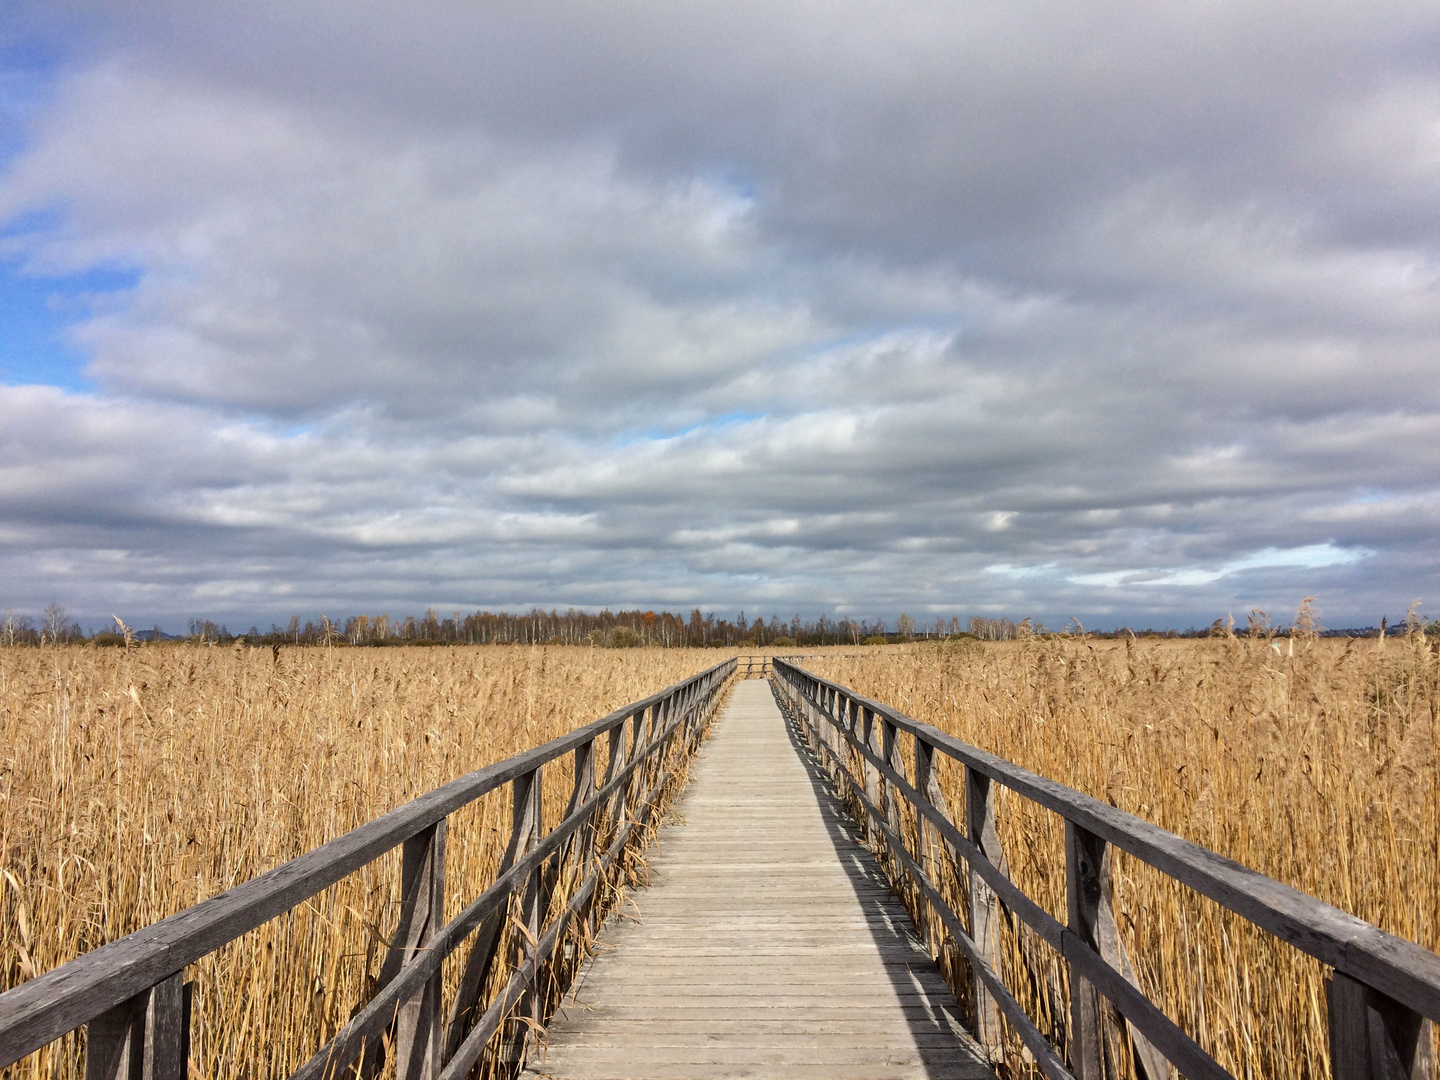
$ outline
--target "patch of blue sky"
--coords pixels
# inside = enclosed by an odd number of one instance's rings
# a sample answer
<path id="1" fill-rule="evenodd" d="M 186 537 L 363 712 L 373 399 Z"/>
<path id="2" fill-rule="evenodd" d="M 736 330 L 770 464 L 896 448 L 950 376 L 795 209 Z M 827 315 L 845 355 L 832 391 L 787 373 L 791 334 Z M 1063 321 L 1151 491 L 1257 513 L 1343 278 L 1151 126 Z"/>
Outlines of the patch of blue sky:
<path id="1" fill-rule="evenodd" d="M 712 168 L 700 168 L 695 175 L 698 181 L 709 186 L 749 205 L 753 205 L 758 197 L 758 187 L 752 175 L 731 165 L 723 165 Z"/>
<path id="2" fill-rule="evenodd" d="M 616 436 L 615 445 L 622 446 L 669 441 L 702 432 L 717 431 L 765 419 L 769 414 L 762 412 L 735 411 L 710 417 L 693 423 L 670 428 L 651 428 L 626 432 Z"/>
<path id="3" fill-rule="evenodd" d="M 92 268 L 82 272 L 60 276 L 42 276 L 24 271 L 17 260 L 0 261 L 0 382 L 11 385 L 50 385 L 71 391 L 84 392 L 93 389 L 84 372 L 89 359 L 67 339 L 66 329 L 87 316 L 99 299 L 110 299 L 136 287 L 140 271 L 113 267 Z"/>
<path id="4" fill-rule="evenodd" d="M 51 44 L 31 39 L 8 41 L 0 34 L 0 168 L 25 149 L 25 134 L 28 115 L 49 98 L 63 60 L 61 53 Z"/>
<path id="5" fill-rule="evenodd" d="M 61 207 L 49 207 L 20 215 L 0 223 L 0 382 L 11 384 L 46 384 L 77 392 L 92 389 L 83 372 L 89 359 L 66 339 L 66 329 L 87 316 L 97 300 L 133 289 L 139 279 L 139 271 L 117 267 L 100 267 L 60 275 L 38 274 L 24 265 L 25 237 L 52 233 L 64 227 L 64 215 Z M 0 30 L 0 171 L 26 150 L 29 116 L 49 99 L 65 57 L 53 43 L 27 38 L 8 39 Z"/>
<path id="6" fill-rule="evenodd" d="M 956 338 L 963 334 L 965 328 L 953 312 L 936 312 L 930 315 L 915 314 L 902 320 L 870 323 L 853 333 L 838 335 L 807 347 L 808 352 L 821 356 L 921 338 Z"/>
<path id="7" fill-rule="evenodd" d="M 1068 580 L 1075 584 L 1112 588 L 1127 586 L 1202 586 L 1239 572 L 1263 569 L 1296 569 L 1311 570 L 1354 563 L 1374 555 L 1375 551 L 1365 548 L 1344 548 L 1328 542 L 1289 548 L 1269 547 L 1213 567 L 1185 567 L 1167 570 L 1145 569 L 1139 568 L 1069 576 Z"/>

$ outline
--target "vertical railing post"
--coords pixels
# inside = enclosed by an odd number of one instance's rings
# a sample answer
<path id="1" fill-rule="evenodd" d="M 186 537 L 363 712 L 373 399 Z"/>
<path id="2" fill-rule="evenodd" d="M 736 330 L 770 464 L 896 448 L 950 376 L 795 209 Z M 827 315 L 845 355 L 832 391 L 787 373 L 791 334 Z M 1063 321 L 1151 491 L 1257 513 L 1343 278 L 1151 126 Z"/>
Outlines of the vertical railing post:
<path id="1" fill-rule="evenodd" d="M 540 932 L 541 912 L 540 908 L 541 874 L 538 868 L 527 876 L 520 890 L 516 922 L 523 931 L 512 938 L 510 950 L 511 966 L 517 970 L 527 965 L 537 967 L 536 949 Z M 532 970 L 533 981 L 520 996 L 501 1048 L 501 1058 L 508 1065 L 516 1065 L 523 1059 L 528 1042 L 539 1027 L 541 999 L 537 970 Z M 516 857 L 523 858 L 536 846 L 544 832 L 541 771 L 538 767 L 531 775 L 527 801 L 523 811 L 525 824 L 524 836 Z"/>
<path id="2" fill-rule="evenodd" d="M 91 1020 L 87 1027 L 85 1071 L 85 1080 L 138 1080 L 141 1076 L 145 1020 L 144 1009 L 150 992 L 146 991 Z"/>
<path id="3" fill-rule="evenodd" d="M 924 803 L 947 817 L 945 801 L 935 770 L 935 748 L 917 735 L 914 741 L 914 775 L 915 787 Z M 937 884 L 941 881 L 941 841 L 937 830 L 924 812 L 924 806 L 919 806 L 916 813 L 917 839 L 917 861 L 924 875 Z M 936 954 L 937 940 L 932 909 L 928 903 L 918 905 L 925 917 L 920 928 L 933 959 Z"/>
<path id="4" fill-rule="evenodd" d="M 1070 926 L 1077 936 L 1129 982 L 1139 988 L 1138 979 L 1120 937 L 1114 913 L 1113 850 L 1105 841 L 1066 821 L 1067 899 Z M 1078 1067 L 1099 1068 L 1094 1062 L 1116 1057 L 1121 1051 L 1113 1029 L 1111 1008 L 1092 987 L 1072 972 L 1071 994 L 1072 1055 Z M 1124 1024 L 1129 1035 L 1133 1066 L 1141 1080 L 1168 1080 L 1171 1067 L 1163 1055 L 1127 1020 Z"/>
<path id="5" fill-rule="evenodd" d="M 595 834 L 595 820 L 592 815 L 565 844 L 550 864 L 553 868 L 547 875 L 541 898 L 542 915 L 548 912 L 555 890 L 561 886 L 568 866 L 573 877 L 572 887 L 586 877 L 593 854 Z M 595 787 L 594 739 L 590 739 L 575 749 L 573 757 L 573 782 L 571 796 L 562 817 L 567 818 L 594 795 Z M 560 954 L 560 963 L 566 964 L 577 958 L 578 949 L 573 939 L 567 939 Z M 589 925 L 584 917 L 580 915 L 570 926 L 580 928 L 580 937 L 585 938 L 584 928 Z M 589 905 L 595 902 L 593 894 Z"/>
<path id="6" fill-rule="evenodd" d="M 644 766 L 635 764 L 640 761 L 641 746 L 644 740 L 644 732 L 649 727 L 651 713 L 659 708 L 658 704 L 639 710 L 631 715 L 629 724 L 630 732 L 626 754 L 626 766 L 636 765 L 628 781 L 624 786 L 626 790 L 625 813 L 620 822 L 621 827 L 639 813 L 639 801 L 644 789 Z"/>
<path id="7" fill-rule="evenodd" d="M 1429 1080 L 1434 1074 L 1431 1026 L 1430 1021 L 1378 991 L 1337 970 L 1326 986 L 1328 1010 L 1331 1074 L 1334 1080 Z"/>
<path id="8" fill-rule="evenodd" d="M 1069 929 L 1085 944 L 1098 952 L 1100 918 L 1108 848 L 1104 840 L 1067 820 L 1065 824 L 1067 903 Z M 1071 1068 L 1077 1080 L 1104 1080 L 1105 1009 L 1097 990 L 1072 967 L 1070 974 L 1070 1048 Z"/>
<path id="9" fill-rule="evenodd" d="M 835 723 L 826 725 L 826 733 L 827 744 L 831 752 L 830 757 L 832 763 L 832 769 L 838 769 L 840 762 L 844 760 L 842 756 L 845 744 L 840 731 L 841 727 L 847 724 L 847 720 L 851 706 L 851 700 L 848 695 L 838 697 L 833 715 Z"/>
<path id="10" fill-rule="evenodd" d="M 85 1080 L 185 1080 L 188 1074 L 189 1026 L 192 984 L 186 984 L 180 971 L 90 1021 L 86 1033 Z"/>
<path id="11" fill-rule="evenodd" d="M 489 974 L 498 954 L 508 910 L 503 905 L 485 919 L 478 928 L 459 981 L 456 996 L 447 1016 L 444 1059 L 448 1061 L 456 1053 L 474 1019 L 479 1015 L 478 1005 Z M 499 866 L 497 874 L 503 874 L 534 847 L 538 839 L 541 780 L 538 768 L 515 778 L 512 782 L 512 832 Z M 523 895 L 537 876 L 532 874 L 520 888 Z"/>
<path id="12" fill-rule="evenodd" d="M 966 836 L 986 860 L 1003 870 L 1004 858 L 996 825 L 993 788 L 990 779 L 973 768 L 966 767 Z M 968 895 L 971 936 L 982 959 L 997 973 L 1001 971 L 1000 914 L 998 899 L 989 884 L 972 868 L 964 877 Z M 1003 1053 L 1003 1033 L 998 1005 L 976 972 L 972 972 L 972 987 L 975 1006 L 975 1035 L 993 1062 Z"/>
<path id="13" fill-rule="evenodd" d="M 193 983 L 184 983 L 182 972 L 171 976 L 152 987 L 146 1009 L 142 1063 L 142 1080 L 186 1080 L 188 1073 L 189 1039 Z"/>
<path id="14" fill-rule="evenodd" d="M 878 770 L 870 760 L 862 756 L 861 767 L 866 798 L 878 808 L 881 802 L 880 779 Z M 862 746 L 874 753 L 877 749 L 877 734 L 875 730 L 875 714 L 868 706 L 861 706 Z M 868 815 L 861 815 L 865 834 L 873 845 L 876 838 L 875 831 L 869 824 Z"/>
<path id="15" fill-rule="evenodd" d="M 896 842 L 903 848 L 905 841 L 899 791 L 891 781 L 882 777 L 882 811 L 887 825 L 896 838 Z M 898 730 L 894 722 L 887 717 L 882 717 L 881 728 L 881 759 L 896 773 L 903 776 L 905 770 L 898 737 Z M 899 853 L 895 851 L 892 855 L 892 876 L 895 881 L 905 880 L 899 860 Z"/>
<path id="16" fill-rule="evenodd" d="M 623 825 L 625 792 L 623 785 L 610 795 L 606 804 L 596 808 L 596 825 L 601 843 L 608 844 Z M 625 723 L 621 721 L 609 730 L 607 737 L 607 763 L 601 787 L 606 787 L 614 781 L 624 766 Z M 592 938 L 598 929 L 598 913 L 602 908 L 603 883 L 597 882 L 595 897 L 590 904 L 585 921 L 587 938 Z"/>
<path id="17" fill-rule="evenodd" d="M 391 947 L 404 966 L 425 948 L 438 929 L 444 925 L 444 899 L 446 819 L 441 820 L 405 842 L 402 850 L 402 925 L 408 928 L 404 941 L 396 940 Z M 430 1080 L 439 1071 L 443 1030 L 441 1020 L 441 974 L 438 969 L 418 992 L 401 1005 L 396 1020 L 396 1080 Z"/>

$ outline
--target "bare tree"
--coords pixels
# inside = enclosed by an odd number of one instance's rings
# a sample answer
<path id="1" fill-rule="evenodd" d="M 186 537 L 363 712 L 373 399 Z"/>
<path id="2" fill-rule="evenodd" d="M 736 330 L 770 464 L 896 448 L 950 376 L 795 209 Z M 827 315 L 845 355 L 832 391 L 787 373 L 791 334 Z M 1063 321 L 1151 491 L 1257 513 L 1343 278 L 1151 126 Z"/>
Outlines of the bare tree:
<path id="1" fill-rule="evenodd" d="M 8 609 L 4 612 L 3 620 L 0 624 L 0 639 L 7 645 L 15 645 L 18 638 L 23 637 L 32 627 L 30 616 L 17 613 L 12 609 Z"/>
<path id="2" fill-rule="evenodd" d="M 42 617 L 42 637 L 52 642 L 58 642 L 63 640 L 66 628 L 68 614 L 65 608 L 57 602 L 52 602 L 44 611 Z"/>

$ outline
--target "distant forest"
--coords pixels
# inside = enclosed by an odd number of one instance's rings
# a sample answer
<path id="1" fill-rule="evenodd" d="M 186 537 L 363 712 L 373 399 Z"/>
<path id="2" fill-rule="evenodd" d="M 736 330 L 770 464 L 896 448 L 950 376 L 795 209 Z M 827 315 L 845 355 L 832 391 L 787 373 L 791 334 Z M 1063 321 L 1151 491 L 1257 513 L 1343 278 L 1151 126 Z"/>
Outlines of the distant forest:
<path id="1" fill-rule="evenodd" d="M 902 613 L 892 626 L 883 619 L 863 620 L 820 618 L 805 622 L 797 614 L 787 622 L 774 615 L 749 621 L 743 611 L 732 620 L 694 609 L 688 615 L 649 610 L 584 612 L 533 609 L 527 613 L 477 611 L 467 616 L 456 611 L 444 616 L 431 607 L 422 616 L 354 615 L 339 623 L 322 616 L 319 622 L 292 616 L 285 626 L 273 622 L 267 631 L 254 626 L 238 632 L 209 620 L 191 619 L 186 634 L 169 634 L 159 627 L 138 630 L 115 618 L 113 627 L 87 634 L 60 604 L 51 604 L 38 619 L 10 609 L 0 614 L 0 645 L 37 645 L 66 642 L 117 645 L 155 641 L 184 641 L 265 645 L 345 644 L 355 646 L 487 644 L 547 644 L 610 647 L 780 647 L 881 644 L 920 639 L 963 638 L 996 641 L 1050 633 L 1039 621 L 977 616 L 940 618 L 926 624 Z M 1236 634 L 1235 621 L 1218 619 L 1205 629 L 1090 632 L 1091 637 L 1113 638 L 1132 634 L 1153 637 L 1192 638 Z M 1307 605 L 1301 605 L 1300 632 L 1325 636 L 1376 636 L 1386 633 L 1386 619 L 1378 627 L 1324 631 L 1310 620 Z M 1293 628 L 1271 624 L 1264 612 L 1255 611 L 1238 633 L 1242 636 L 1286 636 Z M 1389 631 L 1440 633 L 1440 623 L 1421 620 L 1412 607 L 1405 625 Z"/>
<path id="2" fill-rule="evenodd" d="M 648 610 L 584 612 L 533 609 L 527 613 L 488 612 L 442 614 L 431 607 L 422 616 L 354 615 L 342 621 L 289 619 L 288 626 L 272 623 L 267 631 L 255 626 L 237 631 L 209 620 L 191 619 L 186 634 L 170 634 L 157 627 L 139 630 L 116 619 L 114 626 L 89 634 L 59 604 L 51 604 L 38 619 L 12 610 L 0 615 L 0 644 L 35 645 L 57 642 L 93 642 L 97 644 L 176 640 L 265 645 L 347 644 L 355 646 L 485 644 L 556 644 L 613 647 L 649 646 L 676 647 L 796 646 L 858 644 L 960 635 L 988 640 L 1005 640 L 1032 630 L 1032 622 L 980 617 L 937 619 L 925 625 L 902 613 L 892 626 L 885 621 L 820 618 L 804 622 L 797 614 L 787 622 L 774 615 L 749 621 L 743 611 L 731 620 L 695 609 L 688 615 Z"/>

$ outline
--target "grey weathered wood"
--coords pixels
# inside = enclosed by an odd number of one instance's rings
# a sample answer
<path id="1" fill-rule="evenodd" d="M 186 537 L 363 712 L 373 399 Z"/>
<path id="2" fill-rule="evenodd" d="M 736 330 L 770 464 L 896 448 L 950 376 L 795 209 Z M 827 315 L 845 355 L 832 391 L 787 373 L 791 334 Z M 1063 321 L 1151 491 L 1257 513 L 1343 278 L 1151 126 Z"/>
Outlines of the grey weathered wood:
<path id="1" fill-rule="evenodd" d="M 917 808 L 917 860 L 931 879 L 939 882 L 944 858 L 947 853 L 952 866 L 958 864 L 958 858 L 953 851 L 946 852 L 944 842 L 933 824 L 922 809 Z M 946 803 L 934 769 L 934 749 L 919 739 L 913 741 L 915 787 L 926 806 L 948 818 Z M 924 909 L 925 915 L 921 929 L 930 948 L 932 957 L 936 956 L 944 932 L 936 927 L 930 909 Z M 834 753 L 837 749 L 833 741 L 839 735 L 832 727 L 827 733 L 827 744 Z"/>
<path id="2" fill-rule="evenodd" d="M 183 973 L 177 973 L 94 1019 L 87 1025 L 85 1068 L 86 1080 L 185 1080 L 188 1071 L 190 988 L 183 980 Z"/>
<path id="3" fill-rule="evenodd" d="M 574 764 L 574 787 L 564 816 L 568 817 L 594 797 L 596 784 L 595 757 L 595 745 L 593 741 L 576 749 Z M 596 820 L 592 816 L 566 846 L 557 862 L 558 866 L 572 865 L 576 880 L 582 880 L 589 872 L 594 856 L 596 829 Z M 548 909 L 549 901 L 548 895 L 544 902 Z M 588 908 L 585 918 L 588 926 Z"/>
<path id="4" fill-rule="evenodd" d="M 397 951 L 403 949 L 404 963 L 412 963 L 417 953 L 430 946 L 444 922 L 446 821 L 442 821 L 405 843 L 402 856 L 402 894 L 411 910 L 410 929 L 404 942 L 396 942 Z M 443 1032 L 441 1005 L 442 974 L 438 969 L 400 1008 L 396 1021 L 395 1054 L 397 1080 L 431 1080 L 440 1067 Z"/>
<path id="5" fill-rule="evenodd" d="M 443 820 L 405 841 L 402 849 L 399 917 L 377 980 L 377 990 L 382 991 L 394 981 L 406 964 L 412 961 L 417 951 L 443 924 L 443 910 L 435 912 L 435 895 L 443 895 L 443 887 L 437 892 L 432 876 L 436 870 L 434 855 L 437 844 L 440 852 L 439 872 L 443 880 L 443 855 L 445 824 Z M 364 1042 L 362 1075 L 367 1078 L 377 1076 L 385 1061 L 386 1047 L 392 1040 L 404 1039 L 404 1052 L 397 1060 L 403 1068 L 419 1067 L 414 1061 L 417 1048 L 414 1043 L 415 1026 L 421 1019 L 419 1010 L 426 991 L 422 989 L 397 1008 L 395 1023 L 371 1034 Z"/>
<path id="6" fill-rule="evenodd" d="M 477 932 L 462 971 L 455 998 L 448 1013 L 445 1028 L 445 1055 L 447 1060 L 454 1055 L 475 1019 L 480 997 L 491 969 L 498 957 L 507 909 L 501 906 L 487 917 Z M 502 874 L 534 848 L 537 840 L 537 807 L 541 789 L 539 769 L 516 777 L 512 785 L 512 830 L 499 868 Z M 524 889 L 535 876 L 533 872 L 526 876 L 519 888 Z"/>
<path id="7" fill-rule="evenodd" d="M 711 684 L 733 672 L 734 660 L 727 660 L 678 684 L 536 748 L 463 776 L 287 863 L 208 900 L 90 952 L 0 995 L 0 1068 L 10 1064 L 119 1005 L 204 956 L 323 890 L 461 807 L 623 723 L 632 712 L 689 687 Z"/>
<path id="8" fill-rule="evenodd" d="M 1432 1020 L 1440 1019 L 1440 955 L 1389 934 L 1345 912 L 1122 811 L 967 744 L 927 724 L 920 723 L 880 703 L 839 687 L 863 708 L 889 717 L 900 729 L 923 738 L 941 752 L 1074 823 L 1190 887 L 1284 941 L 1368 985 Z M 801 679 L 817 686 L 837 686 L 777 657 L 777 676 Z"/>
<path id="9" fill-rule="evenodd" d="M 1006 871 L 995 819 L 994 793 L 988 778 L 969 768 L 965 769 L 966 826 L 970 842 L 986 861 L 1002 873 Z M 972 939 L 987 964 L 996 971 L 1001 970 L 1001 912 L 996 894 L 978 870 L 972 868 L 965 876 Z M 1002 1055 L 1004 1037 L 998 1006 L 977 971 L 972 973 L 972 989 L 975 1006 L 975 1029 L 977 1038 L 992 1060 Z"/>
<path id="10" fill-rule="evenodd" d="M 601 858 L 596 868 L 586 879 L 551 926 L 539 937 L 534 954 L 537 962 L 543 962 L 550 957 L 569 923 L 590 901 L 600 881 L 618 861 L 630 842 L 646 825 L 655 805 L 650 798 L 674 778 L 675 770 L 669 769 L 662 773 L 644 794 L 637 815 L 621 828 Z M 477 1064 L 491 1036 L 513 1009 L 534 977 L 534 970 L 522 968 L 517 971 L 467 1035 L 461 1045 L 447 1062 L 437 1080 L 463 1080 Z"/>
<path id="11" fill-rule="evenodd" d="M 622 766 L 610 781 L 588 802 L 556 827 L 525 856 L 518 858 L 510 868 L 498 874 L 494 883 L 442 928 L 427 948 L 401 969 L 390 984 L 378 992 L 332 1040 L 292 1075 L 294 1080 L 318 1080 L 345 1066 L 359 1053 L 365 1040 L 388 1027 L 398 1006 L 438 970 L 443 959 L 459 948 L 486 919 L 509 903 L 511 897 L 536 870 L 627 785 L 639 762 Z M 624 847 L 633 830 L 628 827 L 618 833 L 611 846 L 617 850 Z M 592 894 L 595 876 L 593 869 L 581 891 L 586 897 Z M 608 849 L 602 861 L 607 867 L 614 858 Z M 654 755 L 659 749 L 658 743 L 647 748 L 646 755 Z"/>
<path id="12" fill-rule="evenodd" d="M 905 769 L 898 732 L 895 726 L 887 721 L 882 720 L 880 733 L 882 758 L 893 773 L 903 776 Z M 882 774 L 880 782 L 883 799 L 882 806 L 886 822 L 895 835 L 903 838 L 904 834 L 900 801 L 901 797 L 893 785 Z M 826 710 L 833 713 L 833 706 Z"/>
<path id="13" fill-rule="evenodd" d="M 1100 904 L 1096 928 L 1099 956 L 1112 968 L 1118 971 L 1131 986 L 1140 989 L 1139 981 L 1120 936 L 1114 908 L 1113 852 L 1106 844 L 1101 866 L 1100 879 Z M 1150 1042 L 1132 1020 L 1127 1017 L 1125 1021 L 1135 1067 L 1141 1080 L 1169 1080 L 1172 1071 L 1170 1064 L 1158 1048 Z"/>
<path id="14" fill-rule="evenodd" d="M 143 1044 L 148 991 L 146 991 L 95 1018 L 87 1025 L 85 1071 L 85 1080 L 139 1080 L 143 1065 Z"/>
<path id="15" fill-rule="evenodd" d="M 938 813 L 911 784 L 855 739 L 850 743 L 857 753 L 869 760 L 904 797 L 933 823 L 940 834 L 990 886 L 1008 908 L 1115 1004 L 1133 1030 L 1138 1031 L 1162 1057 L 1175 1064 L 1188 1080 L 1232 1080 L 1229 1073 L 1140 992 L 1133 977 L 1127 977 L 1020 891 L 1007 877 L 1004 866 L 996 866 L 942 814 Z M 923 869 L 911 859 L 903 868 L 936 911 L 986 989 L 1035 1055 L 1049 1054 L 1046 1042 L 996 977 L 996 970 L 980 952 Z M 858 791 L 858 782 L 852 777 L 846 779 L 875 828 L 886 829 L 880 810 Z M 1067 1075 L 1057 1059 L 1041 1066 L 1050 1075 Z M 1003 864 L 1004 856 L 995 840 L 994 859 Z M 838 722 L 832 723 L 834 730 L 843 730 Z"/>
<path id="16" fill-rule="evenodd" d="M 551 1022 L 544 1051 L 527 1064 L 527 1077 L 662 1076 L 675 1080 L 690 1076 L 919 1076 L 990 1077 L 958 1030 L 958 1007 L 836 795 L 811 757 L 791 740 L 766 683 L 739 682 L 724 716 L 691 771 L 691 781 L 648 859 L 651 886 L 635 893 L 599 935 L 597 955 L 577 981 L 575 995 Z M 814 1030 L 815 1019 L 840 1015 L 851 1017 L 845 1032 Z M 619 1023 L 595 1024 L 600 1016 L 618 1017 Z"/>
<path id="17" fill-rule="evenodd" d="M 1106 842 L 1069 822 L 1065 823 L 1065 841 L 1068 925 L 1071 932 L 1090 948 L 1098 950 L 1098 930 L 1102 892 L 1102 864 L 1108 855 Z M 1105 1030 L 1106 1018 L 1104 1004 L 1097 990 L 1078 972 L 1072 969 L 1070 981 L 1071 1006 L 1070 1010 L 1069 1045 L 1071 1068 L 1078 1080 L 1104 1080 Z"/>
<path id="18" fill-rule="evenodd" d="M 141 1075 L 144 1080 L 186 1080 L 188 1073 L 190 1010 L 193 985 L 184 982 L 183 973 L 177 973 L 150 989 L 146 1003 L 141 1060 Z"/>
<path id="19" fill-rule="evenodd" d="M 860 715 L 861 743 L 867 750 L 879 755 L 881 750 L 876 713 L 870 709 L 862 706 Z M 876 805 L 880 805 L 880 774 L 877 767 L 867 759 L 861 765 L 865 796 Z M 876 842 L 872 836 L 871 843 Z"/>
<path id="20" fill-rule="evenodd" d="M 1326 985 L 1332 1076 L 1337 1080 L 1431 1080 L 1434 1074 L 1433 1045 L 1429 1021 L 1360 982 L 1338 972 Z"/>
<path id="21" fill-rule="evenodd" d="M 447 1061 L 437 1080 L 463 1080 L 479 1061 L 491 1037 L 534 984 L 540 964 L 548 960 L 569 924 L 589 903 L 600 883 L 626 850 L 632 838 L 641 833 L 654 809 L 658 795 L 675 776 L 674 767 L 664 770 L 638 797 L 636 812 L 619 830 L 598 863 L 563 910 L 535 944 L 531 963 L 519 966 L 505 987 L 475 1023 Z M 682 721 L 678 720 L 663 729 L 646 747 L 641 748 L 606 787 L 622 791 L 650 757 L 663 757 Z M 594 801 L 598 807 L 610 794 L 610 790 L 598 793 Z M 717 674 L 710 685 L 718 690 L 721 675 Z"/>
<path id="22" fill-rule="evenodd" d="M 541 876 L 538 871 L 530 876 L 518 897 L 517 909 L 513 917 L 517 931 L 510 938 L 510 968 L 517 971 L 527 964 L 533 969 L 540 963 L 537 952 L 541 929 L 540 890 Z M 538 1026 L 540 1018 L 539 1000 L 532 987 L 526 987 L 520 995 L 499 1051 L 499 1059 L 510 1067 L 522 1060 L 533 1026 Z M 543 832 L 543 809 L 540 777 L 538 773 L 530 789 L 526 816 L 526 829 L 520 854 L 526 854 L 535 846 Z"/>

